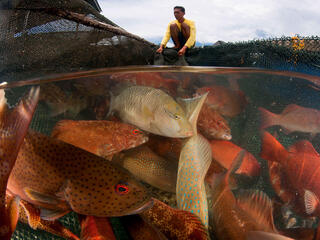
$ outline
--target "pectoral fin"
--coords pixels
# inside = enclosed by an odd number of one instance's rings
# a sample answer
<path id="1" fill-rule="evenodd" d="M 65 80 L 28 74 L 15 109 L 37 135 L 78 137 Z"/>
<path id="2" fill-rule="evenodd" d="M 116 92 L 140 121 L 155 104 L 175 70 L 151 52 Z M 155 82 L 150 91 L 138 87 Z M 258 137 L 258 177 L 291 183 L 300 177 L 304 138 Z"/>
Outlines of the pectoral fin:
<path id="1" fill-rule="evenodd" d="M 52 221 L 57 219 L 65 215 L 70 212 L 70 210 L 58 209 L 49 209 L 41 208 L 40 213 L 40 217 L 44 220 Z"/>
<path id="2" fill-rule="evenodd" d="M 53 196 L 45 194 L 40 193 L 31 189 L 32 188 L 25 188 L 24 190 L 26 194 L 31 200 L 39 202 L 44 204 L 55 205 L 59 204 L 60 202 L 61 201 L 57 198 Z"/>
<path id="3" fill-rule="evenodd" d="M 11 199 L 10 200 L 7 206 L 7 211 L 10 221 L 10 226 L 12 233 L 15 230 L 17 222 L 18 222 L 19 216 L 19 209 L 20 197 L 16 196 Z"/>

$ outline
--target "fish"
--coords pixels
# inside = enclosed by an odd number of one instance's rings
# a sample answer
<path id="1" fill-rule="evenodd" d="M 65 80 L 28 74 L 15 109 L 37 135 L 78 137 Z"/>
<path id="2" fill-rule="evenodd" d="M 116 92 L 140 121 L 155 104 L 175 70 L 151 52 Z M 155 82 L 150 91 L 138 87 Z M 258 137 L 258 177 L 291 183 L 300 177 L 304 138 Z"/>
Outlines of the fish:
<path id="1" fill-rule="evenodd" d="M 162 76 L 161 73 L 153 72 L 138 72 L 136 73 L 116 73 L 111 75 L 111 79 L 123 82 L 128 82 L 132 83 L 136 85 L 145 86 L 147 86 L 163 90 L 172 96 L 176 96 L 178 87 L 180 82 L 179 80 Z"/>
<path id="2" fill-rule="evenodd" d="M 251 231 L 248 233 L 247 240 L 281 240 L 293 240 L 295 239 L 291 238 L 284 236 L 280 234 L 266 232 L 260 231 Z"/>
<path id="3" fill-rule="evenodd" d="M 212 86 L 203 87 L 196 90 L 196 94 L 203 94 L 207 92 L 209 93 L 206 102 L 212 109 L 216 110 L 222 115 L 228 117 L 234 117 L 242 112 L 248 103 L 248 101 L 245 95 L 242 91 L 239 90 L 237 91 L 229 89 L 223 86 L 215 85 L 210 85 Z"/>
<path id="4" fill-rule="evenodd" d="M 207 171 L 212 161 L 211 150 L 208 140 L 201 135 L 197 133 L 197 120 L 203 104 L 207 96 L 207 93 L 199 97 L 191 99 L 179 99 L 185 109 L 189 120 L 193 127 L 193 131 L 195 135 L 187 139 L 183 145 L 179 159 L 177 180 L 176 187 L 176 193 L 177 205 L 179 209 L 190 211 L 199 217 L 204 225 L 208 228 L 208 206 L 206 193 L 204 179 Z"/>
<path id="5" fill-rule="evenodd" d="M 65 239 L 72 240 L 80 240 L 78 236 L 73 233 L 68 229 L 61 224 L 59 220 L 48 221 L 40 218 L 40 209 L 39 209 L 35 207 L 31 204 L 23 200 L 20 201 L 19 210 L 19 221 L 23 223 L 28 224 L 32 229 L 37 230 L 42 230 L 63 238 Z"/>
<path id="6" fill-rule="evenodd" d="M 16 196 L 42 209 L 40 215 L 43 220 L 53 220 L 65 215 L 68 212 L 73 211 L 79 214 L 96 216 L 97 217 L 107 217 L 120 216 L 137 213 L 151 206 L 152 204 L 151 197 L 146 188 L 126 170 L 103 158 L 64 142 L 47 136 L 37 132 L 29 130 L 20 149 L 17 159 L 10 176 L 8 184 L 8 189 L 12 195 Z"/>
<path id="7" fill-rule="evenodd" d="M 131 238 L 134 240 L 143 240 L 147 239 L 160 240 L 165 240 L 169 239 L 156 228 L 150 225 L 150 224 L 143 220 L 141 216 L 137 214 L 138 215 L 133 215 L 125 216 L 121 218 L 121 222 L 129 233 Z"/>
<path id="8" fill-rule="evenodd" d="M 247 236 L 250 231 L 262 231 L 266 232 L 277 233 L 276 229 L 273 222 L 273 214 L 272 216 L 273 209 L 271 201 L 266 194 L 258 190 L 243 190 L 238 192 L 237 197 L 235 197 L 230 188 L 229 181 L 231 174 L 235 173 L 241 165 L 246 152 L 242 149 L 236 156 L 227 172 L 220 174 L 213 174 L 208 182 L 211 190 L 212 200 L 213 230 L 218 239 L 247 239 Z"/>
<path id="9" fill-rule="evenodd" d="M 20 100 L 19 104 L 12 109 L 9 109 L 5 96 L 4 89 L 0 90 L 0 239 L 6 240 L 7 239 L 11 239 L 12 234 L 15 229 L 18 220 L 19 212 L 19 207 L 20 197 L 13 197 L 6 206 L 6 192 L 8 180 L 14 166 L 21 146 L 24 138 L 27 133 L 30 124 L 38 102 L 40 89 L 39 87 L 34 87 Z"/>
<path id="10" fill-rule="evenodd" d="M 313 136 L 320 132 L 320 111 L 316 109 L 303 107 L 295 104 L 289 104 L 280 114 L 276 114 L 269 111 L 261 107 L 258 108 L 261 114 L 261 123 L 260 128 L 263 129 L 276 125 L 280 125 L 283 129 L 285 134 L 289 134 L 293 132 L 300 132 L 309 133 Z"/>
<path id="11" fill-rule="evenodd" d="M 51 136 L 55 138 L 70 144 L 102 157 L 111 159 L 114 154 L 124 150 L 136 147 L 148 141 L 148 136 L 144 132 L 132 125 L 119 122 L 100 120 L 92 120 L 87 121 L 83 120 L 79 121 L 67 120 L 62 120 L 57 123 L 52 131 Z"/>
<path id="12" fill-rule="evenodd" d="M 223 167 L 226 169 L 229 169 L 231 165 L 233 160 L 237 155 L 239 152 L 243 150 L 242 148 L 235 144 L 230 141 L 218 140 L 211 140 L 209 141 L 211 148 L 212 156 L 213 160 L 217 162 Z M 250 153 L 246 151 L 245 154 L 242 164 L 236 172 L 237 174 L 241 174 L 246 176 L 253 177 L 259 176 L 260 172 L 260 165 L 255 157 Z M 208 174 L 212 171 L 211 166 L 208 170 Z M 215 166 L 213 165 L 212 165 L 213 168 Z"/>
<path id="13" fill-rule="evenodd" d="M 153 207 L 139 214 L 142 218 L 145 221 L 157 229 L 166 237 L 171 240 L 189 239 L 193 239 L 202 240 L 208 239 L 208 234 L 206 228 L 198 217 L 194 214 L 188 211 L 173 208 L 160 201 L 156 199 L 153 199 L 154 204 Z"/>
<path id="14" fill-rule="evenodd" d="M 178 162 L 181 151 L 183 144 L 183 139 L 179 138 L 172 138 L 160 136 L 158 135 L 150 134 L 149 136 L 149 140 L 146 144 L 148 147 L 158 155 L 164 158 L 170 159 L 170 160 Z"/>
<path id="15" fill-rule="evenodd" d="M 219 114 L 219 112 L 209 107 L 208 104 L 203 104 L 203 106 L 200 112 L 200 113 L 197 125 L 199 131 L 202 135 L 208 139 L 210 139 L 231 140 L 232 138 L 231 131 L 227 121 Z"/>
<path id="16" fill-rule="evenodd" d="M 167 159 L 161 157 L 157 155 L 146 145 L 142 145 L 133 149 L 128 150 L 123 153 L 123 156 L 117 158 L 113 158 L 112 161 L 123 167 L 133 174 L 137 178 L 155 187 L 168 192 L 176 192 L 176 187 L 178 163 L 178 161 L 171 161 Z"/>
<path id="17" fill-rule="evenodd" d="M 78 215 L 81 228 L 80 239 L 83 240 L 116 240 L 116 238 L 110 222 L 107 217 L 98 217 L 90 216 Z"/>
<path id="18" fill-rule="evenodd" d="M 287 151 L 278 140 L 268 132 L 264 131 L 262 134 L 262 148 L 260 153 L 260 157 L 268 161 L 280 163 L 281 171 L 283 175 L 282 182 L 287 182 L 287 186 L 286 188 L 287 192 L 291 192 L 292 202 L 296 202 L 298 207 L 294 207 L 298 212 L 302 212 L 311 216 L 319 216 L 320 210 L 319 202 L 320 190 L 319 185 L 320 177 L 319 173 L 320 169 L 320 156 L 309 141 L 303 140 L 298 141 L 292 145 L 291 145 Z"/>
<path id="19" fill-rule="evenodd" d="M 116 112 L 122 121 L 136 126 L 145 131 L 163 136 L 172 137 L 184 138 L 192 136 L 193 134 L 192 128 L 185 115 L 184 111 L 178 103 L 170 96 L 161 90 L 150 87 L 140 86 L 131 86 L 133 87 L 128 87 L 122 90 L 120 94 L 111 98 L 110 107 L 110 112 Z"/>

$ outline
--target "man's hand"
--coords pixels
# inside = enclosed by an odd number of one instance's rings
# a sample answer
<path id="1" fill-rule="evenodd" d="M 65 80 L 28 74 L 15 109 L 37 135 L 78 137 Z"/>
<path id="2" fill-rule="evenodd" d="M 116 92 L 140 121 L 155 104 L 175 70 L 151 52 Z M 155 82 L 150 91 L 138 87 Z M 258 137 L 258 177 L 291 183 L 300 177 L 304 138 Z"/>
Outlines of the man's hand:
<path id="1" fill-rule="evenodd" d="M 162 53 L 163 51 L 163 46 L 161 44 L 160 46 L 157 50 L 156 52 L 158 53 Z"/>
<path id="2" fill-rule="evenodd" d="M 184 55 L 187 49 L 187 46 L 184 46 L 179 50 L 178 55 L 180 56 Z"/>

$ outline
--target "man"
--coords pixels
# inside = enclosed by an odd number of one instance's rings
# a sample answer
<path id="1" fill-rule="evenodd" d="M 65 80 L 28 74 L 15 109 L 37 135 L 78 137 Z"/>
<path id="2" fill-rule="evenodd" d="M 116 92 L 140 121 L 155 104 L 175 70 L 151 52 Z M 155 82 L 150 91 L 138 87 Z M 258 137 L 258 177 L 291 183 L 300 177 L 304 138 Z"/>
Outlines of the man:
<path id="1" fill-rule="evenodd" d="M 196 33 L 194 21 L 189 20 L 184 18 L 185 12 L 185 8 L 181 6 L 175 6 L 174 9 L 174 15 L 176 19 L 168 24 L 167 30 L 165 35 L 162 40 L 161 44 L 158 50 L 157 51 L 158 53 L 162 53 L 163 49 L 166 45 L 170 38 L 171 37 L 175 45 L 175 49 L 179 50 L 177 55 L 181 56 L 184 55 L 187 49 L 193 47 L 195 43 L 195 31 Z"/>

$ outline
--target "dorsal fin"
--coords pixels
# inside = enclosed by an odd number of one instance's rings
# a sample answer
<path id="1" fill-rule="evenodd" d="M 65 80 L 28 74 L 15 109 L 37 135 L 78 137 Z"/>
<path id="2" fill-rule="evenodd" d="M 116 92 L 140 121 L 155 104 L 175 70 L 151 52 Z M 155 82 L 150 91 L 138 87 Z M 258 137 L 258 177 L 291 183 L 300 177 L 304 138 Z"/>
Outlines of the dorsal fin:
<path id="1" fill-rule="evenodd" d="M 277 233 L 277 231 L 274 225 L 273 216 L 273 210 L 272 203 L 270 199 L 266 194 L 261 191 L 257 190 L 241 190 L 237 195 L 237 199 L 236 201 L 238 206 L 248 214 L 251 218 L 255 220 L 260 227 L 260 229 L 271 230 Z"/>
<path id="2" fill-rule="evenodd" d="M 203 94 L 203 95 L 193 98 L 184 99 L 180 98 L 177 99 L 178 104 L 183 108 L 186 114 L 186 116 L 188 120 L 191 124 L 194 132 L 196 135 L 197 131 L 197 122 L 200 111 L 205 100 L 208 94 L 208 93 Z"/>
<path id="3" fill-rule="evenodd" d="M 315 155 L 319 156 L 319 153 L 315 150 L 313 146 L 309 141 L 305 140 L 302 140 L 297 142 L 291 146 L 290 145 L 289 152 L 294 153 L 305 153 L 313 155 Z"/>
<path id="4" fill-rule="evenodd" d="M 285 114 L 293 111 L 299 108 L 301 108 L 301 107 L 295 104 L 291 104 L 287 105 L 284 109 L 281 114 Z"/>

